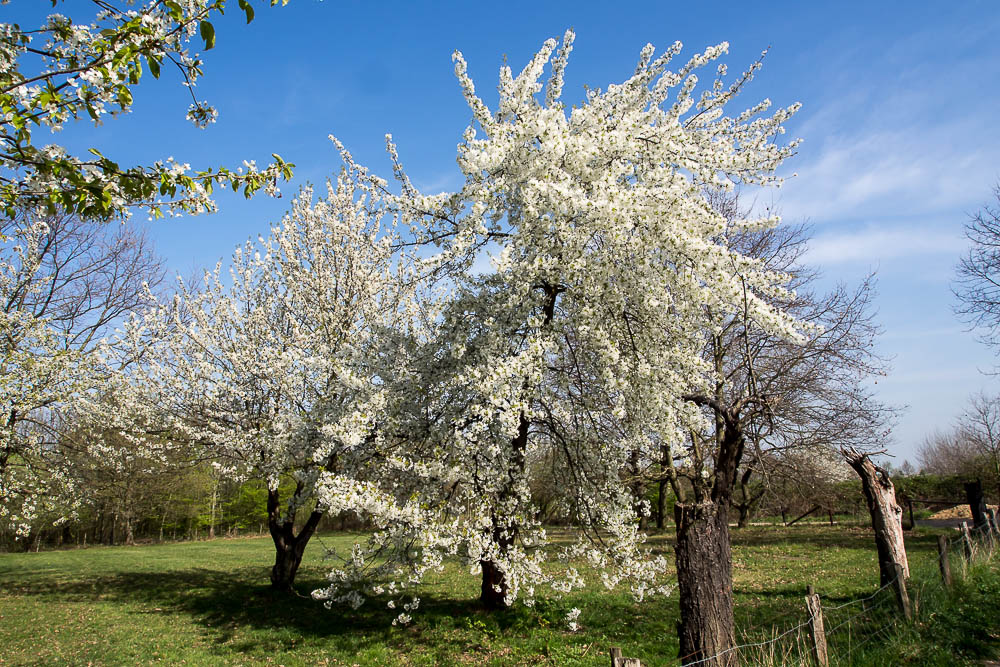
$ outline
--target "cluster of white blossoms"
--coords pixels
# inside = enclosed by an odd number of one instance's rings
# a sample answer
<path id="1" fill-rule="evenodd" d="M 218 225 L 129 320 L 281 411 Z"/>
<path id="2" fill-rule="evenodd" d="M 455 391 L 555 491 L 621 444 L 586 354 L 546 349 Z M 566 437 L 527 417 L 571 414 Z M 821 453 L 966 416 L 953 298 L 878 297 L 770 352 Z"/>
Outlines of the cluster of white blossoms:
<path id="1" fill-rule="evenodd" d="M 461 53 L 455 53 L 455 71 L 474 117 L 457 154 L 466 182 L 458 192 L 424 196 L 408 179 L 390 137 L 388 143 L 400 194 L 384 194 L 399 223 L 408 225 L 416 243 L 438 247 L 417 269 L 452 286 L 425 341 L 414 341 L 410 368 L 393 382 L 386 415 L 400 456 L 438 464 L 419 492 L 425 525 L 407 522 L 386 528 L 367 545 L 370 555 L 331 573 L 331 587 L 314 595 L 334 601 L 363 594 L 361 570 L 399 578 L 406 572 L 411 583 L 448 555 L 457 554 L 509 604 L 520 598 L 529 605 L 543 584 L 560 593 L 587 584 L 575 569 L 544 565 L 551 554 L 529 481 L 534 460 L 554 461 L 566 483 L 556 490 L 565 518 L 581 529 L 579 542 L 559 551 L 560 559 L 587 559 L 605 586 L 628 585 L 636 597 L 669 592 L 665 558 L 646 548 L 636 520 L 636 500 L 625 482 L 633 466 L 687 454 L 689 428 L 702 429 L 704 416 L 682 396 L 711 387 L 714 373 L 702 358 L 706 334 L 705 311 L 740 314 L 765 330 L 790 340 L 801 340 L 804 325 L 769 305 L 767 297 L 785 296 L 786 277 L 727 247 L 726 233 L 776 226 L 774 217 L 727 222 L 709 203 L 705 191 L 731 189 L 735 184 L 780 185 L 774 170 L 796 147 L 775 142 L 797 105 L 767 114 L 767 100 L 732 118 L 723 109 L 758 68 L 758 62 L 728 87 L 719 79 L 696 99 L 697 70 L 727 52 L 726 43 L 705 50 L 674 71 L 669 68 L 679 43 L 657 58 L 651 45 L 644 48 L 634 74 L 623 83 L 588 92 L 585 104 L 569 109 L 559 100 L 574 33 L 567 32 L 561 45 L 550 39 L 516 78 L 508 67 L 500 68 L 499 107 L 493 111 L 478 97 Z M 474 260 L 488 246 L 498 246 L 492 275 L 470 275 Z M 375 190 L 386 187 L 382 180 L 362 174 Z M 547 65 L 551 74 L 545 86 L 540 81 Z"/>
<path id="2" fill-rule="evenodd" d="M 580 615 L 581 609 L 573 607 L 566 615 L 565 620 L 566 620 L 568 629 L 572 632 L 576 632 L 580 627 L 577 621 Z"/>
<path id="3" fill-rule="evenodd" d="M 97 2 L 99 10 L 92 23 L 79 23 L 59 14 L 51 14 L 41 26 L 30 30 L 13 23 L 0 23 L 0 202 L 9 218 L 16 212 L 41 207 L 49 212 L 68 211 L 91 217 L 128 216 L 130 206 L 145 205 L 154 216 L 214 210 L 212 186 L 242 188 L 248 195 L 262 189 L 275 194 L 278 180 L 290 177 L 290 166 L 278 158 L 265 168 L 239 173 L 226 169 L 198 171 L 172 169 L 159 162 L 147 167 L 123 167 L 92 148 L 93 156 L 73 156 L 58 146 L 39 146 L 32 133 L 41 130 L 60 131 L 66 122 L 85 119 L 99 126 L 107 117 L 129 112 L 133 103 L 132 89 L 145 73 L 159 79 L 161 67 L 175 69 L 192 98 L 186 117 L 198 127 L 205 127 L 217 119 L 217 110 L 195 97 L 193 89 L 202 72 L 202 60 L 190 50 L 190 41 L 201 38 L 207 50 L 214 46 L 215 34 L 210 18 L 225 9 L 225 0 L 185 0 L 181 3 L 152 0 L 142 3 Z M 249 0 L 238 0 L 249 21 L 254 13 Z"/>
<path id="4" fill-rule="evenodd" d="M 687 432 L 704 428 L 704 415 L 682 396 L 714 385 L 713 369 L 703 360 L 706 310 L 740 314 L 771 334 L 799 340 L 803 326 L 765 300 L 784 293 L 785 277 L 726 246 L 727 231 L 769 228 L 775 218 L 725 221 L 704 194 L 740 183 L 778 185 L 774 170 L 796 147 L 775 142 L 795 106 L 765 115 L 769 102 L 730 117 L 723 109 L 755 71 L 756 64 L 728 87 L 720 79 L 696 99 L 697 70 L 725 54 L 726 44 L 708 49 L 672 71 L 680 43 L 659 56 L 647 45 L 632 76 L 604 90 L 590 89 L 582 105 L 568 109 L 560 99 L 574 33 L 567 32 L 561 45 L 550 39 L 517 77 L 504 65 L 495 111 L 478 97 L 461 53 L 454 68 L 474 118 L 457 153 L 466 182 L 458 192 L 425 196 L 409 181 L 390 138 L 388 144 L 399 192 L 360 166 L 338 142 L 347 169 L 319 201 L 307 189 L 270 235 L 236 249 L 227 275 L 220 264 L 199 289 L 182 283 L 176 297 L 132 319 L 117 345 L 135 358 L 122 399 L 175 441 L 208 453 L 221 471 L 240 478 L 262 476 L 273 490 L 286 475 L 296 482 L 290 510 L 314 501 L 324 512 L 353 512 L 374 528 L 369 538 L 339 557 L 326 587 L 312 594 L 330 606 L 379 597 L 407 623 L 418 602 L 411 593 L 427 574 L 455 557 L 483 581 L 483 597 L 530 604 L 544 589 L 560 594 L 591 584 L 569 561 L 586 560 L 603 586 L 627 586 L 637 598 L 670 592 L 666 558 L 645 546 L 629 477 L 637 467 L 688 453 Z M 555 468 L 560 485 L 552 490 L 563 519 L 577 527 L 580 539 L 557 550 L 549 539 L 532 486 L 532 470 L 542 461 Z M 497 248 L 494 273 L 474 275 L 472 265 L 485 247 Z"/>
<path id="5" fill-rule="evenodd" d="M 340 501 L 329 500 L 329 507 L 359 510 L 374 499 L 363 481 L 377 478 L 384 464 L 379 454 L 380 425 L 385 407 L 384 388 L 379 380 L 383 363 L 391 368 L 395 356 L 391 339 L 381 334 L 404 328 L 413 304 L 407 262 L 398 261 L 394 231 L 381 225 L 381 203 L 358 192 L 346 172 L 316 201 L 308 188 L 294 202 L 291 212 L 265 238 L 249 241 L 234 252 L 227 276 L 220 265 L 206 274 L 201 289 L 181 283 L 175 297 L 130 320 L 118 344 L 144 360 L 131 373 L 131 400 L 156 413 L 156 419 L 176 443 L 205 452 L 221 471 L 238 479 L 259 478 L 275 491 L 284 476 L 290 476 L 296 487 L 288 509 L 296 509 L 314 501 L 318 483 L 338 490 Z"/>
<path id="6" fill-rule="evenodd" d="M 77 399 L 98 382 L 94 360 L 69 346 L 64 334 L 52 326 L 46 318 L 36 316 L 30 305 L 46 293 L 50 282 L 38 279 L 47 229 L 46 222 L 32 220 L 10 223 L 0 236 L 0 384 L 0 522 L 21 537 L 30 533 L 32 522 L 41 514 L 50 514 L 55 496 L 64 500 L 72 495 L 72 478 L 65 475 L 50 451 L 51 440 L 44 426 L 53 416 L 45 412 L 52 406 Z M 59 507 L 63 512 L 73 510 L 70 502 Z"/>

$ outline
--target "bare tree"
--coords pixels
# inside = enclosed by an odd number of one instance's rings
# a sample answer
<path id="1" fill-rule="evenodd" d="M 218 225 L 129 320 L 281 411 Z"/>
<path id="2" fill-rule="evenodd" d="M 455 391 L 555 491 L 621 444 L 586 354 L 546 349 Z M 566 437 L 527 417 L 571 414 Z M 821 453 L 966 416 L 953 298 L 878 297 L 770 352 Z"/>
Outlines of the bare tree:
<path id="1" fill-rule="evenodd" d="M 936 431 L 926 437 L 918 449 L 918 458 L 922 472 L 930 474 L 948 476 L 975 476 L 980 468 L 978 454 L 970 441 L 962 437 L 956 428 L 949 431 Z"/>
<path id="2" fill-rule="evenodd" d="M 1000 494 L 1000 396 L 992 396 L 980 391 L 970 397 L 968 406 L 959 419 L 957 431 L 959 438 L 968 443 L 981 460 L 987 464 L 992 477 Z"/>
<path id="3" fill-rule="evenodd" d="M 64 347 L 88 351 L 116 320 L 147 302 L 148 288 L 154 289 L 162 282 L 164 275 L 162 261 L 155 253 L 143 230 L 137 226 L 102 223 L 64 215 L 39 221 L 27 216 L 12 220 L 0 220 L 0 236 L 16 238 L 26 236 L 20 231 L 28 230 L 35 251 L 26 256 L 13 256 L 5 246 L 0 261 L 11 263 L 17 270 L 16 283 L 4 295 L 4 312 L 18 311 L 36 318 L 45 318 L 51 326 L 61 332 Z"/>
<path id="4" fill-rule="evenodd" d="M 928 437 L 917 452 L 923 471 L 939 475 L 954 475 L 969 479 L 979 479 L 992 483 L 1000 496 L 1000 397 L 980 392 L 970 396 L 966 408 L 956 421 L 953 429 L 946 432 L 937 432 Z"/>
<path id="5" fill-rule="evenodd" d="M 971 217 L 965 227 L 965 234 L 970 243 L 970 247 L 966 255 L 962 257 L 956 269 L 957 277 L 954 292 L 960 303 L 955 308 L 956 314 L 971 326 L 981 329 L 980 339 L 989 346 L 996 348 L 1000 345 L 1000 183 L 994 189 L 995 206 L 986 205 Z"/>
<path id="6" fill-rule="evenodd" d="M 59 467 L 60 453 L 72 445 L 64 408 L 75 394 L 100 388 L 101 381 L 86 364 L 92 359 L 98 342 L 120 318 L 146 302 L 148 294 L 160 284 L 165 271 L 141 228 L 62 216 L 39 219 L 26 214 L 0 222 L 0 372 L 3 403 L 0 409 L 0 485 L 6 511 L 23 516 L 25 507 L 36 506 L 65 483 L 72 466 L 53 474 Z"/>
<path id="7" fill-rule="evenodd" d="M 840 285 L 828 294 L 816 294 L 809 288 L 818 275 L 800 263 L 807 247 L 808 231 L 804 226 L 788 226 L 769 230 L 735 233 L 726 240 L 747 255 L 761 259 L 770 269 L 791 275 L 792 298 L 772 300 L 775 307 L 813 325 L 804 343 L 793 343 L 766 333 L 764 328 L 742 314 L 726 317 L 706 312 L 711 329 L 704 355 L 716 372 L 717 381 L 713 395 L 692 394 L 685 398 L 708 412 L 714 426 L 706 433 L 691 432 L 691 457 L 664 462 L 677 499 L 675 510 L 677 529 L 676 560 L 682 621 L 680 655 L 712 655 L 716 646 L 732 646 L 733 631 L 731 557 L 728 517 L 738 485 L 767 470 L 766 462 L 793 452 L 831 452 L 844 445 L 871 448 L 886 432 L 894 411 L 878 402 L 864 380 L 885 371 L 886 363 L 873 352 L 873 341 L 880 331 L 873 318 L 874 278 L 868 277 L 854 291 Z M 741 217 L 737 199 L 721 199 L 715 204 L 733 220 Z"/>

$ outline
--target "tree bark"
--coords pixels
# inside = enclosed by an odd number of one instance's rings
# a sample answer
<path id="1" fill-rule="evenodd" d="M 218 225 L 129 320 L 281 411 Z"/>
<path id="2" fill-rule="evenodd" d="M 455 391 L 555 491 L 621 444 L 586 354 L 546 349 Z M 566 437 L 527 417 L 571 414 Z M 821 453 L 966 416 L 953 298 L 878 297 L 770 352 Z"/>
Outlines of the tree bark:
<path id="1" fill-rule="evenodd" d="M 698 663 L 710 667 L 730 667 L 737 664 L 737 655 L 731 650 L 735 645 L 731 551 L 728 517 L 738 470 L 745 444 L 738 406 L 723 408 L 719 401 L 693 396 L 687 398 L 698 404 L 710 406 L 715 411 L 716 421 L 714 475 L 708 495 L 708 488 L 695 486 L 693 503 L 676 503 L 677 540 L 675 551 L 681 620 L 678 625 L 679 655 L 682 664 Z"/>
<path id="2" fill-rule="evenodd" d="M 847 461 L 862 479 L 862 489 L 870 513 L 880 565 L 880 582 L 883 587 L 897 577 L 892 563 L 900 564 L 905 578 L 910 577 L 902 530 L 902 509 L 896 501 L 894 487 L 888 473 L 871 461 L 868 454 L 862 454 L 853 449 L 840 450 Z"/>
<path id="3" fill-rule="evenodd" d="M 514 499 L 516 481 L 522 477 L 526 468 L 526 456 L 530 423 L 525 413 L 521 411 L 519 415 L 518 432 L 511 440 L 511 459 L 506 488 L 502 489 L 497 500 L 498 507 L 502 509 L 508 507 Z M 482 573 L 480 601 L 487 609 L 494 610 L 508 607 L 507 598 L 509 586 L 502 568 L 497 562 L 484 558 L 480 562 Z M 491 517 L 492 523 L 492 540 L 501 558 L 505 559 L 510 548 L 516 541 L 519 528 L 516 522 L 503 519 L 494 512 Z M 545 282 L 541 287 L 545 295 L 545 300 L 542 306 L 543 319 L 541 328 L 549 328 L 554 318 L 556 302 L 559 294 L 566 288 Z M 525 378 L 525 389 L 529 381 Z"/>
<path id="4" fill-rule="evenodd" d="M 279 497 L 277 490 L 269 490 L 267 502 L 269 531 L 275 548 L 275 560 L 270 577 L 272 589 L 290 592 L 294 591 L 294 581 L 306 547 L 318 524 L 323 515 L 323 510 L 315 509 L 311 514 L 297 536 L 294 532 L 294 513 L 284 517 L 281 516 Z"/>
<path id="5" fill-rule="evenodd" d="M 681 619 L 678 625 L 679 653 L 683 665 L 709 658 L 732 647 L 735 643 L 730 542 L 727 509 L 708 499 L 699 503 L 675 504 L 675 517 L 677 528 L 677 540 L 675 549 Z M 702 664 L 714 667 L 729 667 L 736 664 L 736 655 L 731 652 Z"/>
<path id="6" fill-rule="evenodd" d="M 750 508 L 748 503 L 741 503 L 736 505 L 738 512 L 738 517 L 737 528 L 744 528 L 748 526 L 750 514 Z"/>
<path id="7" fill-rule="evenodd" d="M 668 480 L 664 478 L 659 481 L 658 486 L 658 500 L 657 505 L 656 528 L 662 531 L 665 527 L 666 495 L 668 486 Z"/>
<path id="8" fill-rule="evenodd" d="M 509 589 L 505 575 L 501 566 L 492 560 L 485 559 L 480 561 L 482 573 L 480 600 L 485 608 L 491 610 L 503 609 L 509 607 L 506 599 Z M 525 414 L 521 413 L 519 418 L 518 433 L 511 441 L 513 473 L 510 478 L 510 485 L 513 486 L 514 479 L 523 473 L 526 463 L 526 453 L 528 441 L 529 422 Z M 518 527 L 516 523 L 503 520 L 494 513 L 492 517 L 492 540 L 501 557 L 505 557 L 517 538 Z M 514 492 L 514 488 L 508 488 L 505 493 L 500 494 L 499 505 L 502 507 L 508 504 Z"/>
<path id="9" fill-rule="evenodd" d="M 764 488 L 759 489 L 756 493 L 750 492 L 748 490 L 750 479 L 754 471 L 753 467 L 747 467 L 737 480 L 738 486 L 740 490 L 741 500 L 732 502 L 739 512 L 737 526 L 739 528 L 744 528 L 748 526 L 751 513 L 754 508 L 764 495 Z"/>

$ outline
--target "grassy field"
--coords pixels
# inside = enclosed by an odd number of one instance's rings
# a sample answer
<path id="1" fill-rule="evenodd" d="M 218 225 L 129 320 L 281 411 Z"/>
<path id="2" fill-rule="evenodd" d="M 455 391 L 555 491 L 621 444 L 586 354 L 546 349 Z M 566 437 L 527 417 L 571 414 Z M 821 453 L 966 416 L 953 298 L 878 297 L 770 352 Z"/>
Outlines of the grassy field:
<path id="1" fill-rule="evenodd" d="M 225 664 L 324 665 L 540 664 L 561 665 L 608 665 L 608 647 L 618 646 L 647 665 L 676 664 L 677 597 L 635 603 L 626 593 L 606 592 L 600 586 L 562 597 L 543 599 L 532 609 L 522 607 L 500 614 L 484 613 L 474 604 L 479 582 L 460 567 L 451 567 L 423 586 L 421 608 L 408 628 L 390 626 L 394 613 L 381 606 L 367 605 L 358 610 L 328 610 L 310 599 L 272 594 L 266 584 L 272 548 L 267 537 L 133 547 L 101 547 L 82 550 L 0 555 L 0 665 Z M 877 624 L 888 605 L 853 619 L 846 615 L 873 604 L 851 602 L 869 596 L 879 587 L 876 554 L 869 529 L 813 524 L 789 527 L 755 527 L 734 531 L 734 569 L 737 623 L 741 640 L 763 639 L 805 620 L 803 595 L 807 584 L 813 584 L 827 606 L 847 605 L 841 612 L 859 650 L 851 659 L 855 664 L 927 663 L 937 652 L 907 652 L 906 643 L 942 629 L 933 622 L 904 629 L 902 641 L 888 630 L 867 659 L 861 644 L 875 636 L 863 623 Z M 932 577 L 936 571 L 935 533 L 918 531 L 906 537 L 913 570 Z M 305 593 L 323 583 L 322 547 L 317 541 L 309 546 L 297 586 Z M 956 657 L 949 643 L 961 628 L 945 628 L 940 659 Z M 580 607 L 580 631 L 570 633 L 563 618 L 572 607 Z M 1000 597 L 1000 589 L 978 590 L 972 584 L 971 597 L 954 604 L 977 604 L 975 597 Z M 964 650 L 971 656 L 981 655 L 990 640 L 989 631 Z M 346 546 L 351 536 L 330 534 L 320 536 L 327 546 Z M 654 539 L 659 548 L 671 549 L 670 533 Z M 954 613 L 986 614 L 986 609 L 966 609 Z M 893 640 L 900 646 L 885 653 Z"/>

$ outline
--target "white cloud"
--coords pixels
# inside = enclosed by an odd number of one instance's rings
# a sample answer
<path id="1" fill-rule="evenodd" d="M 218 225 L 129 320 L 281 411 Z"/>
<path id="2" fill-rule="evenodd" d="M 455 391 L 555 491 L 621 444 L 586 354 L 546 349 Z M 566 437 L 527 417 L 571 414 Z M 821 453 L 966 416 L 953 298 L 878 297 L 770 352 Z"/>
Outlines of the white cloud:
<path id="1" fill-rule="evenodd" d="M 848 219 L 859 220 L 934 212 L 953 212 L 956 222 L 962 221 L 965 212 L 987 196 L 998 175 L 996 157 L 1000 149 L 1000 141 L 995 137 L 978 137 L 967 129 L 950 124 L 939 128 L 913 127 L 905 131 L 870 131 L 851 136 L 835 136 L 827 140 L 814 157 L 797 166 L 797 177 L 787 181 L 778 198 L 779 209 L 787 219 L 806 218 L 819 222 Z"/>
<path id="2" fill-rule="evenodd" d="M 828 83 L 810 99 L 803 99 L 804 109 L 790 124 L 791 134 L 805 138 L 798 155 L 785 166 L 798 174 L 776 196 L 778 210 L 788 219 L 806 218 L 818 223 L 844 221 L 874 221 L 883 218 L 945 214 L 960 227 L 966 213 L 979 208 L 1000 176 L 1000 134 L 996 121 L 996 89 L 985 84 L 1000 74 L 993 36 L 999 21 L 992 14 L 978 25 L 965 22 L 929 27 L 912 34 L 893 35 L 875 62 L 866 62 L 872 54 L 863 50 L 848 52 L 820 77 Z M 926 58 L 928 43 L 953 43 L 936 58 Z"/>
<path id="3" fill-rule="evenodd" d="M 913 226 L 904 228 L 869 228 L 843 233 L 826 234 L 812 239 L 806 259 L 809 263 L 827 265 L 855 262 L 874 264 L 888 260 L 925 255 L 945 255 L 957 258 L 965 248 L 965 241 L 958 229 L 950 232 L 937 231 Z"/>

